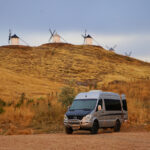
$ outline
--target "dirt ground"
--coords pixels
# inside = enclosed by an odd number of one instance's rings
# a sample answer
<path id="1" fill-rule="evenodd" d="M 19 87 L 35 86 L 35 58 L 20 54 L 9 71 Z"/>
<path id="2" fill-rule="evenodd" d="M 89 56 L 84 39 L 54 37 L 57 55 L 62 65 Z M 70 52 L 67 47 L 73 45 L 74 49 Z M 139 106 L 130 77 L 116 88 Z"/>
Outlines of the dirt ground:
<path id="1" fill-rule="evenodd" d="M 92 135 L 87 132 L 83 132 L 79 131 L 81 132 L 77 132 L 72 135 L 67 135 L 64 133 L 48 134 L 28 135 L 18 135 L 4 136 L 0 136 L 0 150 L 80 150 L 110 150 L 140 150 L 150 150 L 150 132 L 122 132 L 118 133 L 110 132 L 100 132 L 100 133 L 96 135 Z"/>

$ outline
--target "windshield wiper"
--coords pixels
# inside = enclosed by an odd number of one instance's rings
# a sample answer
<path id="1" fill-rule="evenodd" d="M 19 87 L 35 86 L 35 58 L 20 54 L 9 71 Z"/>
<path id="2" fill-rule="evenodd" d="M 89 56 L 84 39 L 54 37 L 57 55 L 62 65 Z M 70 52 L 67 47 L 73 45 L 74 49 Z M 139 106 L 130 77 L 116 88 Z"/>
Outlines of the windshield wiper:
<path id="1" fill-rule="evenodd" d="M 92 109 L 87 108 L 84 108 L 82 109 L 87 111 Z"/>
<path id="2" fill-rule="evenodd" d="M 83 108 L 81 109 L 69 109 L 70 111 L 79 110 L 83 110 L 88 111 L 92 109 L 87 108 Z"/>

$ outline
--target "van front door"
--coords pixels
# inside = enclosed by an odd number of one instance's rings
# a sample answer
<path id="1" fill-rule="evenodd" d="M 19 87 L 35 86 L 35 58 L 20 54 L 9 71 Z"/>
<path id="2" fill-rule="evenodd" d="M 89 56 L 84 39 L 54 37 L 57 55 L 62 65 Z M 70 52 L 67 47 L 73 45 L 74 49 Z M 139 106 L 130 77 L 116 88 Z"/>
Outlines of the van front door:
<path id="1" fill-rule="evenodd" d="M 98 120 L 99 122 L 99 126 L 101 127 L 105 126 L 104 125 L 105 118 L 103 114 L 104 112 L 103 105 L 103 101 L 101 98 L 98 102 L 96 111 Z M 101 110 L 99 110 L 99 106 L 101 106 Z"/>

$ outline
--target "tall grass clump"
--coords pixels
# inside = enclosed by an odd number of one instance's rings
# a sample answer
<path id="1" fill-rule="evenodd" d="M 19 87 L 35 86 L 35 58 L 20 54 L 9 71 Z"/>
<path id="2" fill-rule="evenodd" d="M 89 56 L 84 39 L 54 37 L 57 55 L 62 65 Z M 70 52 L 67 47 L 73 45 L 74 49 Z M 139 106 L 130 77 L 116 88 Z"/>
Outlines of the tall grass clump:
<path id="1" fill-rule="evenodd" d="M 38 99 L 39 105 L 34 105 L 32 108 L 35 114 L 32 121 L 32 126 L 36 131 L 36 133 L 41 133 L 45 132 L 47 133 L 57 131 L 62 131 L 63 129 L 63 118 L 65 111 L 61 104 L 57 101 L 57 97 L 52 96 L 49 101 L 46 99 L 39 102 L 39 100 Z"/>
<path id="2" fill-rule="evenodd" d="M 20 97 L 19 102 L 17 103 L 15 107 L 19 107 L 24 103 L 25 97 L 25 93 L 22 93 Z"/>

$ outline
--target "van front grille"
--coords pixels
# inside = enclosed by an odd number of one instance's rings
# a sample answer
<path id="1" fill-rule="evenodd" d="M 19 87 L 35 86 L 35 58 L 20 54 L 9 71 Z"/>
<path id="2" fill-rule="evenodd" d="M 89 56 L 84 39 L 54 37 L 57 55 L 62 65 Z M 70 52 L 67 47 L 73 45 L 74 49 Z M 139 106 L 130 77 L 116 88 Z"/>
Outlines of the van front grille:
<path id="1" fill-rule="evenodd" d="M 69 120 L 70 119 L 77 119 L 82 120 L 83 118 L 83 116 L 67 116 Z"/>

